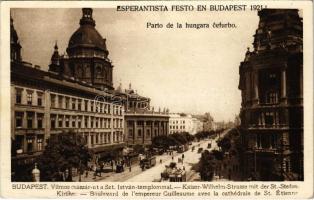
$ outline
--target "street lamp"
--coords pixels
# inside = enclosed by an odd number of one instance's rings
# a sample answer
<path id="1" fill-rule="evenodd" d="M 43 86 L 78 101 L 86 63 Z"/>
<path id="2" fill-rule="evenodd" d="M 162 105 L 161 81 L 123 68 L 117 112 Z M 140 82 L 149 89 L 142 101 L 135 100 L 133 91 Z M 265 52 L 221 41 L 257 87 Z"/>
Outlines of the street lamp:
<path id="1" fill-rule="evenodd" d="M 37 167 L 37 163 L 35 163 L 35 167 L 32 171 L 33 181 L 36 182 L 40 182 L 40 171 Z"/>

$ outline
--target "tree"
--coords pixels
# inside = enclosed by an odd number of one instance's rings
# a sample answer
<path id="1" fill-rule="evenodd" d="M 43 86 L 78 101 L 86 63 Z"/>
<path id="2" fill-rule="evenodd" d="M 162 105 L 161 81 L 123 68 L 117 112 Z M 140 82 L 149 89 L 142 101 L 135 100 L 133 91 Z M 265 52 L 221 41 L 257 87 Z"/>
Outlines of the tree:
<path id="1" fill-rule="evenodd" d="M 214 156 L 216 160 L 221 160 L 219 161 L 223 160 L 224 156 L 224 153 L 220 151 L 214 150 L 213 149 L 212 153 Z"/>
<path id="2" fill-rule="evenodd" d="M 227 137 L 222 138 L 218 143 L 218 146 L 221 147 L 222 151 L 225 152 L 229 151 L 229 150 L 231 147 L 231 140 Z"/>
<path id="3" fill-rule="evenodd" d="M 202 180 L 205 181 L 211 181 L 213 177 L 214 173 L 214 158 L 212 154 L 207 150 L 206 150 L 202 153 L 201 158 L 199 164 L 199 172 Z"/>
<path id="4" fill-rule="evenodd" d="M 38 160 L 38 165 L 41 172 L 41 181 L 51 181 L 55 180 L 58 174 L 63 173 L 67 170 L 69 175 L 66 181 L 72 181 L 72 168 L 76 168 L 81 170 L 85 167 L 86 169 L 88 161 L 90 161 L 92 156 L 86 145 L 86 143 L 81 135 L 73 132 L 64 132 L 54 137 L 50 138 L 46 147 L 42 154 Z"/>
<path id="5" fill-rule="evenodd" d="M 135 153 L 140 154 L 144 154 L 145 153 L 145 149 L 142 145 L 138 144 L 136 144 L 133 148 Z"/>

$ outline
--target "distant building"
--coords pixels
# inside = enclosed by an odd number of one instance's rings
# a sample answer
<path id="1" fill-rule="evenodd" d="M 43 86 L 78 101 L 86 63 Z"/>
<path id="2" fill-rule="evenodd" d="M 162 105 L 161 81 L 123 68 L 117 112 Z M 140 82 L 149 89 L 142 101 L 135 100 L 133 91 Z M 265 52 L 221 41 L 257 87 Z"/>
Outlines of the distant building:
<path id="1" fill-rule="evenodd" d="M 291 180 L 303 180 L 303 108 L 303 23 L 296 9 L 265 9 L 258 12 L 260 19 L 258 27 L 254 36 L 254 51 L 247 50 L 244 61 L 240 65 L 240 81 L 239 86 L 242 96 L 242 106 L 240 115 L 241 121 L 241 126 L 244 143 L 245 151 L 243 163 L 243 171 L 246 178 L 264 181 Z"/>
<path id="2" fill-rule="evenodd" d="M 127 136 L 126 140 L 128 145 L 128 146 L 141 145 L 147 146 L 151 144 L 154 137 L 162 135 L 169 135 L 169 117 L 168 110 L 165 109 L 161 110 L 160 109 L 156 110 L 150 107 L 150 99 L 139 95 L 132 89 L 130 85 L 128 90 L 125 90 L 125 93 L 127 101 L 125 103 L 126 112 L 125 115 L 125 132 Z"/>
<path id="3" fill-rule="evenodd" d="M 170 134 L 176 133 L 180 133 L 187 132 L 191 134 L 195 134 L 198 132 L 203 130 L 203 122 L 196 118 L 193 118 L 192 115 L 182 113 L 180 114 L 170 114 L 169 123 L 169 128 Z"/>

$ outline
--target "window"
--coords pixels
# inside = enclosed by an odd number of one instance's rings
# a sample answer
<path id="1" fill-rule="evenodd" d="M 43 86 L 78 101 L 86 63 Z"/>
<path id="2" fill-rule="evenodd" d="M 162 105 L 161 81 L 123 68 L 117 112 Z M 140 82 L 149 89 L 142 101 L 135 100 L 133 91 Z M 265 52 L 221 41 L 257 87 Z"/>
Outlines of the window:
<path id="1" fill-rule="evenodd" d="M 76 121 L 75 117 L 72 117 L 72 128 L 75 128 L 76 126 Z"/>
<path id="2" fill-rule="evenodd" d="M 58 96 L 58 108 L 63 108 L 62 101 L 63 101 L 63 97 L 62 96 Z"/>
<path id="3" fill-rule="evenodd" d="M 76 99 L 73 98 L 72 101 L 72 109 L 75 110 L 76 108 L 76 104 L 75 106 L 76 102 Z"/>
<path id="4" fill-rule="evenodd" d="M 23 124 L 23 113 L 21 112 L 16 112 L 15 115 L 15 122 L 16 120 L 15 127 L 18 128 L 22 128 Z"/>
<path id="5" fill-rule="evenodd" d="M 19 150 L 23 150 L 24 146 L 24 136 L 20 135 L 16 135 L 15 137 L 16 149 Z"/>
<path id="6" fill-rule="evenodd" d="M 150 137 L 150 129 L 147 129 L 146 132 L 146 137 Z"/>
<path id="7" fill-rule="evenodd" d="M 38 106 L 42 106 L 43 102 L 42 104 L 43 94 L 41 93 L 37 93 L 37 104 Z"/>
<path id="8" fill-rule="evenodd" d="M 88 128 L 88 117 L 84 117 L 85 128 Z"/>
<path id="9" fill-rule="evenodd" d="M 100 118 L 100 128 L 103 128 L 103 118 Z"/>
<path id="10" fill-rule="evenodd" d="M 155 132 L 154 135 L 157 136 L 158 134 L 158 130 L 156 129 L 153 131 Z"/>
<path id="11" fill-rule="evenodd" d="M 82 119 L 81 118 L 83 117 L 78 117 L 78 128 L 81 128 L 81 123 Z"/>
<path id="12" fill-rule="evenodd" d="M 82 104 L 81 100 L 78 100 L 78 110 L 82 111 L 81 110 L 81 104 Z"/>
<path id="13" fill-rule="evenodd" d="M 55 115 L 51 115 L 50 119 L 51 123 L 51 127 L 52 129 L 56 128 L 56 116 Z"/>
<path id="14" fill-rule="evenodd" d="M 266 112 L 265 115 L 265 124 L 268 125 L 273 125 L 274 123 L 274 113 L 272 112 Z"/>
<path id="15" fill-rule="evenodd" d="M 138 129 L 138 137 L 142 137 L 142 130 L 140 129 Z"/>
<path id="16" fill-rule="evenodd" d="M 16 102 L 17 104 L 21 104 L 22 96 L 22 90 L 20 89 L 16 89 Z"/>
<path id="17" fill-rule="evenodd" d="M 137 121 L 137 125 L 143 126 L 142 125 L 144 124 L 143 121 Z"/>
<path id="18" fill-rule="evenodd" d="M 97 132 L 96 137 L 96 144 L 100 143 L 99 142 L 99 134 Z"/>
<path id="19" fill-rule="evenodd" d="M 70 109 L 70 98 L 68 97 L 66 97 L 65 104 L 66 109 Z"/>
<path id="20" fill-rule="evenodd" d="M 91 143 L 93 146 L 94 142 L 94 135 L 91 135 L 90 139 L 91 137 Z"/>
<path id="21" fill-rule="evenodd" d="M 112 142 L 111 141 L 111 133 L 108 133 L 108 143 Z"/>
<path id="22" fill-rule="evenodd" d="M 33 128 L 33 114 L 32 113 L 28 113 L 27 116 L 27 128 Z"/>
<path id="23" fill-rule="evenodd" d="M 58 119 L 58 127 L 61 128 L 63 127 L 63 116 L 59 116 Z"/>
<path id="24" fill-rule="evenodd" d="M 43 149 L 43 136 L 41 135 L 42 136 L 37 136 L 37 151 L 42 151 Z"/>
<path id="25" fill-rule="evenodd" d="M 85 132 L 84 139 L 85 137 L 85 144 L 89 143 L 88 142 L 88 136 Z"/>
<path id="26" fill-rule="evenodd" d="M 27 103 L 28 105 L 32 105 L 32 92 L 28 92 L 27 95 Z"/>
<path id="27" fill-rule="evenodd" d="M 94 128 L 94 119 L 95 118 L 91 117 L 91 128 Z"/>
<path id="28" fill-rule="evenodd" d="M 272 79 L 276 78 L 276 74 L 275 73 L 271 73 L 270 75 L 269 73 L 269 78 Z"/>
<path id="29" fill-rule="evenodd" d="M 33 139 L 29 138 L 27 140 L 27 152 L 32 152 L 33 150 Z"/>
<path id="30" fill-rule="evenodd" d="M 51 103 L 51 107 L 54 108 L 55 107 L 55 103 L 56 99 L 55 101 L 56 97 L 56 96 L 52 94 L 50 95 Z"/>
<path id="31" fill-rule="evenodd" d="M 131 138 L 133 138 L 133 129 L 129 129 L 128 133 L 128 137 Z"/>
<path id="32" fill-rule="evenodd" d="M 86 99 L 84 105 L 85 103 L 84 107 L 85 105 L 85 111 L 88 111 L 88 101 Z"/>
<path id="33" fill-rule="evenodd" d="M 267 96 L 266 97 L 266 103 L 273 104 L 278 103 L 278 93 L 276 92 L 269 92 Z"/>
<path id="34" fill-rule="evenodd" d="M 43 114 L 37 114 L 37 126 L 39 129 L 43 128 Z"/>
<path id="35" fill-rule="evenodd" d="M 66 128 L 69 128 L 70 125 L 70 121 L 69 116 L 66 116 L 66 121 L 65 119 L 66 124 L 65 122 Z"/>

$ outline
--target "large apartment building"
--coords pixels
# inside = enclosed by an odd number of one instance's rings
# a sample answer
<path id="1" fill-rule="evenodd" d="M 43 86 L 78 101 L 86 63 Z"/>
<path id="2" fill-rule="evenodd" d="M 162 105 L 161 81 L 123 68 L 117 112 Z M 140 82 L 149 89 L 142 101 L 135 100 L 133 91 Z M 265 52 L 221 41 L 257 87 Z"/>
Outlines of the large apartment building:
<path id="1" fill-rule="evenodd" d="M 245 177 L 257 180 L 273 181 L 280 180 L 303 180 L 303 87 L 303 23 L 297 9 L 265 9 L 258 12 L 260 19 L 254 38 L 254 50 L 247 50 L 244 61 L 240 63 L 240 81 L 239 86 L 242 96 L 242 106 L 240 115 L 241 121 L 241 127 L 245 144 L 245 153 L 243 163 L 243 172 Z"/>
<path id="2" fill-rule="evenodd" d="M 15 180 L 14 174 L 23 171 L 22 168 L 28 165 L 32 165 L 36 157 L 41 154 L 45 147 L 46 140 L 61 132 L 71 131 L 83 136 L 89 148 L 93 150 L 94 156 L 100 159 L 109 155 L 120 156 L 125 145 L 124 126 L 124 106 L 122 102 L 115 101 L 115 93 L 112 86 L 112 68 L 111 63 L 108 57 L 105 41 L 95 28 L 95 22 L 92 17 L 92 9 L 84 8 L 79 30 L 75 31 L 69 41 L 69 45 L 67 49 L 67 55 L 59 55 L 57 43 L 55 46 L 48 72 L 43 70 L 39 66 L 35 66 L 22 60 L 21 53 L 21 46 L 11 18 L 11 128 L 12 150 L 12 164 L 13 180 Z"/>

